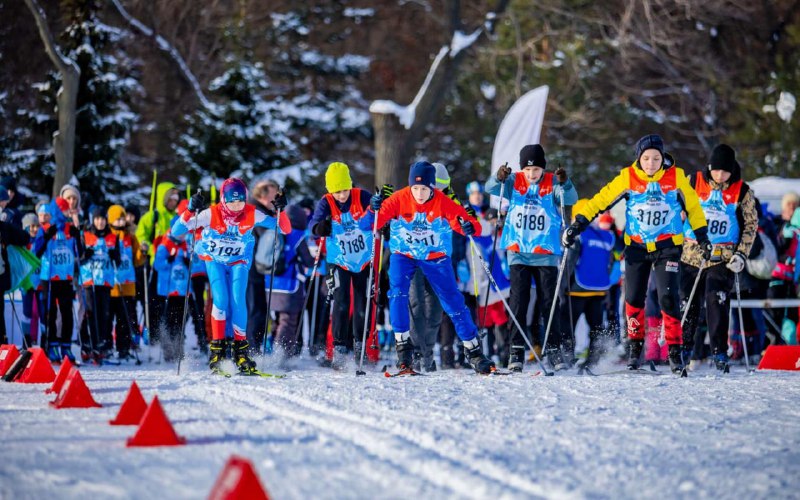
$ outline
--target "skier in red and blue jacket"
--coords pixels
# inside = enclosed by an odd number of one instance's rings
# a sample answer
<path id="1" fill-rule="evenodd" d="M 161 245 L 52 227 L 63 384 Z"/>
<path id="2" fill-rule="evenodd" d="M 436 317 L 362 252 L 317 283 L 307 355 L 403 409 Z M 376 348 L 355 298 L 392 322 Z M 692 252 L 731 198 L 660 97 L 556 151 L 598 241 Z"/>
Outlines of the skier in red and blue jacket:
<path id="1" fill-rule="evenodd" d="M 421 269 L 440 301 L 445 312 L 450 316 L 463 343 L 470 364 L 478 373 L 490 373 L 494 368 L 494 363 L 483 354 L 477 332 L 477 328 L 465 303 L 463 295 L 459 292 L 451 259 L 453 230 L 467 236 L 480 233 L 479 222 L 462 207 L 435 188 L 436 184 L 435 166 L 426 161 L 421 161 L 412 165 L 409 177 L 409 186 L 386 198 L 384 193 L 377 193 L 372 197 L 369 212 L 359 221 L 362 229 L 371 229 L 377 212 L 377 231 L 389 223 L 391 228 L 389 278 L 390 284 L 389 297 L 390 317 L 395 336 L 400 373 L 412 372 L 413 347 L 409 331 L 409 289 L 412 278 L 417 268 Z"/>
<path id="2" fill-rule="evenodd" d="M 256 211 L 254 206 L 246 203 L 247 191 L 245 184 L 238 178 L 229 178 L 223 184 L 221 190 L 221 202 L 206 209 L 205 198 L 199 193 L 191 197 L 189 206 L 171 229 L 173 236 L 179 237 L 192 230 L 202 228 L 201 239 L 196 242 L 196 251 L 201 260 L 205 261 L 212 293 L 212 341 L 210 347 L 209 366 L 213 372 L 221 373 L 220 365 L 224 358 L 227 311 L 231 310 L 234 338 L 233 345 L 234 361 L 240 372 L 246 375 L 258 374 L 255 363 L 248 355 L 249 346 L 246 338 L 247 312 L 245 301 L 248 276 L 255 244 L 254 227 L 272 229 L 278 226 L 285 235 L 292 230 L 286 213 L 281 213 L 280 221 L 261 212 Z M 277 211 L 286 207 L 286 196 L 280 191 L 273 202 Z"/>

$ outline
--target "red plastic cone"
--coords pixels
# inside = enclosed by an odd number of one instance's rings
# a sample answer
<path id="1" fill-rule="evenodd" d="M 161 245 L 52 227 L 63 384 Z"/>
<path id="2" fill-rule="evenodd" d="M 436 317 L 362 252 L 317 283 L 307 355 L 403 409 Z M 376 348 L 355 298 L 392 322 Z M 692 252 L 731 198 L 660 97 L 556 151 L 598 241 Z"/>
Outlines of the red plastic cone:
<path id="1" fill-rule="evenodd" d="M 4 344 L 0 346 L 0 377 L 6 374 L 8 370 L 14 362 L 20 355 L 19 351 L 15 344 Z"/>
<path id="2" fill-rule="evenodd" d="M 93 398 L 90 391 L 86 385 L 78 368 L 73 366 L 70 371 L 56 398 L 50 405 L 58 409 L 71 408 L 83 408 L 102 407 Z"/>
<path id="3" fill-rule="evenodd" d="M 46 389 L 44 393 L 54 393 L 58 394 L 71 371 L 74 366 L 66 355 L 63 360 L 58 373 L 54 382 L 51 388 Z"/>
<path id="4" fill-rule="evenodd" d="M 31 358 L 23 372 L 17 380 L 20 383 L 51 383 L 55 380 L 56 375 L 44 351 L 38 347 L 32 347 L 27 350 L 33 354 Z"/>
<path id="5" fill-rule="evenodd" d="M 209 496 L 209 500 L 236 500 L 240 499 L 255 500 L 268 500 L 269 496 L 263 487 L 251 462 L 244 458 L 234 455 L 230 457 L 216 481 Z"/>
<path id="6" fill-rule="evenodd" d="M 112 425 L 139 425 L 147 409 L 147 405 L 137 384 L 134 380 L 123 402 L 115 419 L 108 422 Z"/>
<path id="7" fill-rule="evenodd" d="M 127 440 L 127 447 L 140 446 L 144 447 L 151 446 L 174 446 L 186 444 L 185 438 L 178 436 L 174 430 L 161 405 L 156 395 L 147 409 L 134 436 Z"/>
<path id="8" fill-rule="evenodd" d="M 775 370 L 800 371 L 800 346 L 794 345 L 770 345 L 766 350 L 758 366 L 758 370 Z"/>

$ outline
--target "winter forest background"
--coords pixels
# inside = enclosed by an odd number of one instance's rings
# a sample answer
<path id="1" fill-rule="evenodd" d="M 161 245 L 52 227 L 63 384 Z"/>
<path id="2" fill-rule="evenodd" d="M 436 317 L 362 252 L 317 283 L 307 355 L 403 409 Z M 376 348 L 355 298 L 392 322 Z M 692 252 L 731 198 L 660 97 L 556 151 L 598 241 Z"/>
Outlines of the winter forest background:
<path id="1" fill-rule="evenodd" d="M 550 91 L 542 138 L 551 165 L 564 164 L 585 195 L 607 182 L 616 170 L 632 161 L 632 144 L 643 133 L 661 132 L 678 164 L 690 171 L 703 166 L 713 146 L 723 141 L 736 147 L 747 179 L 769 174 L 797 177 L 800 170 L 798 119 L 789 110 L 800 88 L 800 0 L 754 2 L 713 0 L 505 1 L 408 0 L 307 2 L 238 0 L 38 0 L 58 48 L 80 68 L 75 119 L 74 174 L 96 204 L 113 201 L 147 203 L 152 169 L 159 169 L 159 178 L 208 187 L 212 177 L 242 176 L 247 182 L 263 174 L 286 182 L 294 194 L 320 195 L 325 190 L 321 175 L 330 161 L 348 162 L 363 187 L 388 180 L 403 185 L 409 163 L 420 157 L 447 164 L 456 186 L 489 176 L 492 147 L 499 123 L 513 102 L 528 90 L 547 83 Z M 58 127 L 56 100 L 62 78 L 47 53 L 28 0 L 0 0 L 0 172 L 18 176 L 22 191 L 51 194 L 56 170 L 52 134 Z M 402 121 L 374 101 L 391 101 L 399 107 L 417 104 L 411 121 Z"/>

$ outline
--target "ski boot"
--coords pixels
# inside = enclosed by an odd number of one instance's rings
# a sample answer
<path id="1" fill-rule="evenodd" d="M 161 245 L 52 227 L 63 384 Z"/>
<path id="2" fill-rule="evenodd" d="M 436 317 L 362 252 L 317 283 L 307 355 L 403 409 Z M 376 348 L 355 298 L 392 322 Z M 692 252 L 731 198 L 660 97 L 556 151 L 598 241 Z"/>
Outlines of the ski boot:
<path id="1" fill-rule="evenodd" d="M 508 364 L 508 370 L 512 372 L 522 372 L 524 363 L 525 353 L 524 348 L 517 346 L 513 346 L 510 352 Z"/>
<path id="2" fill-rule="evenodd" d="M 65 355 L 69 360 L 70 362 L 74 364 L 76 363 L 76 359 L 71 349 L 71 343 L 62 343 L 60 347 L 61 360 Z"/>
<path id="3" fill-rule="evenodd" d="M 58 364 L 60 363 L 62 359 L 60 349 L 60 345 L 56 343 L 53 343 L 49 345 L 47 352 L 47 356 L 51 363 Z"/>
<path id="4" fill-rule="evenodd" d="M 567 364 L 564 360 L 563 356 L 559 348 L 555 348 L 546 350 L 546 356 L 554 371 L 559 371 L 563 370 L 567 368 Z"/>
<path id="5" fill-rule="evenodd" d="M 682 350 L 681 346 L 677 344 L 673 344 L 668 346 L 668 359 L 670 367 L 671 372 L 677 375 L 684 376 L 685 370 L 683 362 L 682 354 Z"/>
<path id="6" fill-rule="evenodd" d="M 714 355 L 714 362 L 716 369 L 724 373 L 729 373 L 730 369 L 730 365 L 729 360 L 727 353 L 718 353 Z"/>
<path id="7" fill-rule="evenodd" d="M 445 345 L 440 348 L 441 365 L 442 369 L 455 369 L 455 358 L 453 349 L 452 345 Z"/>
<path id="8" fill-rule="evenodd" d="M 334 370 L 339 371 L 346 369 L 348 358 L 348 352 L 346 346 L 335 346 L 331 366 Z"/>
<path id="9" fill-rule="evenodd" d="M 644 344 L 644 340 L 631 340 L 629 343 L 629 356 L 628 358 L 627 369 L 633 371 L 640 369 L 640 360 Z"/>
<path id="10" fill-rule="evenodd" d="M 495 363 L 484 355 L 479 339 L 477 337 L 470 341 L 464 341 L 464 349 L 465 357 L 468 361 L 470 366 L 478 373 L 483 374 L 488 374 L 492 372 L 495 367 Z"/>
<path id="11" fill-rule="evenodd" d="M 209 367 L 212 372 L 217 373 L 221 370 L 221 363 L 225 358 L 226 346 L 227 342 L 224 338 L 219 340 L 211 340 L 209 347 L 210 354 L 209 357 Z"/>
<path id="12" fill-rule="evenodd" d="M 414 351 L 413 355 L 412 368 L 413 370 L 417 372 L 421 372 L 422 370 L 422 353 L 418 351 Z"/>
<path id="13" fill-rule="evenodd" d="M 413 355 L 414 347 L 409 335 L 406 331 L 404 334 L 401 334 L 401 339 L 397 339 L 397 335 L 395 345 L 398 358 L 397 367 L 401 372 L 408 370 L 409 371 L 413 371 Z"/>
<path id="14" fill-rule="evenodd" d="M 256 362 L 251 359 L 248 351 L 249 349 L 249 344 L 247 340 L 233 340 L 233 350 L 234 362 L 241 374 L 249 375 L 253 374 L 257 371 L 256 366 L 257 368 Z"/>

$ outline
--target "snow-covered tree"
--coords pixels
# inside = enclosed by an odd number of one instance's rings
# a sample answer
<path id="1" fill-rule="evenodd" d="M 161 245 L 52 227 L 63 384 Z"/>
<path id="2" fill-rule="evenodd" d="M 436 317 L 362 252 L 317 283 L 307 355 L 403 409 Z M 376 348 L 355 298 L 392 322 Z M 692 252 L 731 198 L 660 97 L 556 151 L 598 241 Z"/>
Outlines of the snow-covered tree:
<path id="1" fill-rule="evenodd" d="M 298 159 L 298 152 L 294 144 L 287 136 L 289 124 L 280 118 L 274 104 L 265 100 L 262 95 L 268 86 L 262 64 L 231 60 L 229 69 L 210 83 L 209 90 L 215 102 L 201 107 L 191 116 L 187 117 L 188 129 L 181 137 L 175 149 L 180 160 L 190 169 L 189 176 L 196 179 L 211 174 L 222 177 L 235 176 L 250 179 L 264 171 L 289 167 Z"/>
<path id="2" fill-rule="evenodd" d="M 132 98 L 141 91 L 132 63 L 117 46 L 126 33 L 103 24 L 98 18 L 99 2 L 95 0 L 63 0 L 60 5 L 68 24 L 60 36 L 60 45 L 62 52 L 79 66 L 80 76 L 77 103 L 75 147 L 73 172 L 79 183 L 81 190 L 91 195 L 91 201 L 96 203 L 125 202 L 132 194 L 131 187 L 139 185 L 139 178 L 123 165 L 123 153 L 129 141 L 130 134 L 139 116 L 131 110 Z M 45 82 L 34 84 L 40 95 L 42 111 L 25 111 L 33 127 L 48 136 L 58 127 L 57 118 L 53 113 L 56 108 L 61 76 L 51 72 Z M 35 160 L 27 166 L 32 170 L 50 176 L 54 172 L 52 155 L 42 157 L 29 156 Z"/>

